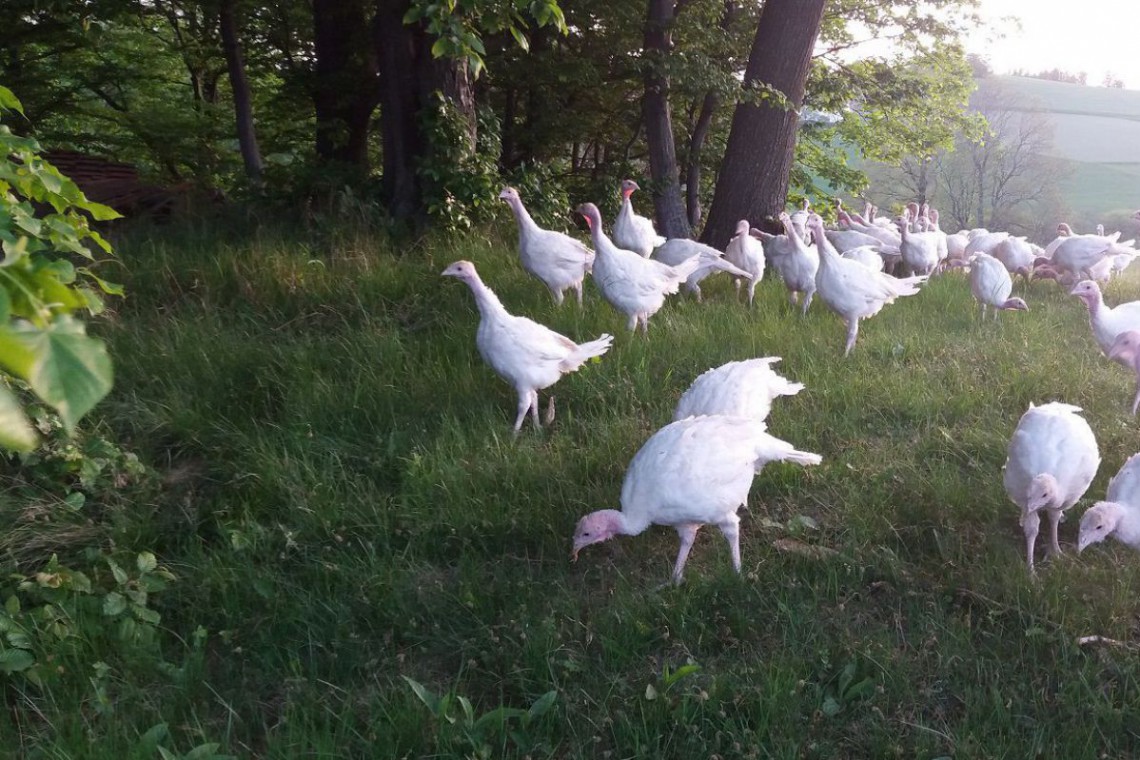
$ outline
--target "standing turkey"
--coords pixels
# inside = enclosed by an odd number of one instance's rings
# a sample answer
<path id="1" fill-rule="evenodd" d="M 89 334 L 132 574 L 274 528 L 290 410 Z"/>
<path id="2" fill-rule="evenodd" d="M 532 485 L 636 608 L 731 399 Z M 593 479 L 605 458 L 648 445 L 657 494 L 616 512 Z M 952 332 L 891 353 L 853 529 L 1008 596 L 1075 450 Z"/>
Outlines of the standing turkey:
<path id="1" fill-rule="evenodd" d="M 543 281 L 550 291 L 556 303 L 562 305 L 566 289 L 572 289 L 576 292 L 578 303 L 582 303 L 584 276 L 591 270 L 595 256 L 583 243 L 563 233 L 544 229 L 538 226 L 527 211 L 516 189 L 507 186 L 501 192 L 499 198 L 505 200 L 511 208 L 517 221 L 519 232 L 518 249 L 521 263 L 525 271 Z"/>
<path id="2" fill-rule="evenodd" d="M 613 226 L 613 240 L 617 247 L 635 252 L 644 257 L 649 257 L 654 248 L 665 243 L 667 239 L 657 234 L 651 219 L 637 214 L 633 210 L 631 199 L 632 193 L 640 188 L 636 182 L 630 179 L 624 179 L 621 184 L 622 204 Z"/>
<path id="3" fill-rule="evenodd" d="M 1065 511 L 1078 501 L 1092 482 L 1101 460 L 1094 435 L 1088 424 L 1079 414 L 1080 407 L 1054 402 L 1038 406 L 1032 404 L 1020 420 L 1010 441 L 1003 482 L 1010 499 L 1021 508 L 1021 523 L 1026 541 L 1026 556 L 1030 572 L 1034 573 L 1034 551 L 1042 510 L 1049 517 L 1051 527 L 1049 555 L 1062 553 L 1058 541 L 1058 525 Z"/>
<path id="4" fill-rule="evenodd" d="M 753 303 L 756 286 L 763 279 L 766 263 L 764 249 L 762 242 L 750 235 L 750 223 L 746 218 L 738 222 L 735 235 L 727 245 L 724 258 L 732 264 L 751 275 L 748 288 L 748 301 L 750 307 Z M 736 277 L 734 281 L 738 294 L 741 286 L 742 277 Z"/>
<path id="5" fill-rule="evenodd" d="M 819 241 L 820 262 L 817 277 L 817 291 L 829 308 L 842 318 L 848 328 L 844 356 L 848 356 L 857 338 L 860 319 L 875 315 L 887 304 L 899 297 L 918 294 L 920 285 L 929 278 L 925 275 L 898 279 L 884 273 L 873 270 L 859 262 L 841 257 L 823 234 L 821 217 L 813 214 L 808 221 L 808 228 Z"/>
<path id="6" fill-rule="evenodd" d="M 616 309 L 629 317 L 628 327 L 632 331 L 641 323 L 643 333 L 647 335 L 648 319 L 661 308 L 667 295 L 676 293 L 683 281 L 701 266 L 701 257 L 695 255 L 676 266 L 670 266 L 656 260 L 644 258 L 636 253 L 616 247 L 603 231 L 600 212 L 593 203 L 584 203 L 576 209 L 585 219 L 590 228 L 596 253 L 593 278 L 607 301 Z"/>
<path id="7" fill-rule="evenodd" d="M 746 503 L 754 476 L 770 461 L 788 461 L 803 465 L 819 464 L 820 455 L 796 450 L 792 445 L 763 432 L 764 425 L 748 418 L 714 415 L 685 418 L 667 425 L 652 436 L 635 455 L 627 470 L 621 493 L 621 511 L 606 509 L 587 514 L 578 521 L 573 540 L 573 560 L 582 548 L 621 535 L 638 535 L 654 524 L 674 527 L 682 540 L 672 574 L 672 582 L 680 584 L 686 560 L 699 528 L 707 523 L 718 526 L 729 543 L 734 570 L 741 572 L 738 508 Z"/>
<path id="8" fill-rule="evenodd" d="M 686 278 L 685 289 L 693 293 L 699 302 L 704 299 L 699 283 L 714 272 L 723 271 L 737 278 L 751 279 L 751 273 L 735 266 L 724 258 L 724 254 L 712 247 L 688 238 L 671 238 L 653 251 L 652 259 L 671 266 L 677 266 L 694 256 L 699 257 L 699 267 Z"/>
<path id="9" fill-rule="evenodd" d="M 514 426 L 515 434 L 519 432 L 529 410 L 536 427 L 541 427 L 538 414 L 538 391 L 556 383 L 563 374 L 575 371 L 590 358 L 603 355 L 610 347 L 614 337 L 608 334 L 588 343 L 578 344 L 546 327 L 527 318 L 511 315 L 503 306 L 493 291 L 482 282 L 472 262 L 458 261 L 447 267 L 441 275 L 455 277 L 470 286 L 480 313 L 480 321 L 476 336 L 476 344 L 480 354 L 492 369 L 515 388 L 518 394 L 518 412 Z"/>

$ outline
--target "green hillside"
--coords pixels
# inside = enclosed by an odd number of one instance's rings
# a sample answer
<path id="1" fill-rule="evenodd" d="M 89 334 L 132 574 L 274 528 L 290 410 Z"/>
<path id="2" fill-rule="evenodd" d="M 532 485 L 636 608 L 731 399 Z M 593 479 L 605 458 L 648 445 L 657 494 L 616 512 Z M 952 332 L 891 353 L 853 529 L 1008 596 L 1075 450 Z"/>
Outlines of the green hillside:
<path id="1" fill-rule="evenodd" d="M 1038 102 L 1042 111 L 1049 114 L 1055 126 L 1053 155 L 1068 162 L 1072 173 L 1064 183 L 1062 192 L 1070 207 L 1076 212 L 1101 213 L 1140 207 L 1140 91 L 1086 86 L 1021 77 L 1002 76 L 995 78 L 1018 93 Z"/>

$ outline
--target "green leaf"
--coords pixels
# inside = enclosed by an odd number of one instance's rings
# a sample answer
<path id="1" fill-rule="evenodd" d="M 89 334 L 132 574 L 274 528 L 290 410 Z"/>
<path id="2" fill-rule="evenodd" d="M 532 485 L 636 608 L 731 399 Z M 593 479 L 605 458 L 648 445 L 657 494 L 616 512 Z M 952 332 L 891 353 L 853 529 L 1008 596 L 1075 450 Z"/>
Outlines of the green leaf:
<path id="1" fill-rule="evenodd" d="M 129 579 L 125 571 L 112 560 L 108 559 L 108 564 L 115 580 L 118 585 L 123 585 L 127 583 Z"/>
<path id="2" fill-rule="evenodd" d="M 124 296 L 125 292 L 122 285 L 104 280 L 96 275 L 87 267 L 82 267 L 76 270 L 76 271 L 97 283 L 102 291 L 110 295 Z"/>
<path id="3" fill-rule="evenodd" d="M 105 221 L 122 218 L 122 214 L 111 207 L 106 205 L 91 201 L 87 201 L 80 204 L 81 208 L 91 213 L 93 219 L 97 221 Z"/>
<path id="4" fill-rule="evenodd" d="M 535 701 L 527 712 L 527 720 L 533 720 L 539 718 L 550 710 L 557 698 L 557 691 L 551 690 L 540 697 Z"/>
<path id="5" fill-rule="evenodd" d="M 487 726 L 494 726 L 501 727 L 509 720 L 519 718 L 525 718 L 527 713 L 522 709 L 501 706 L 481 716 L 474 724 L 473 727 L 477 732 L 484 730 Z"/>
<path id="6" fill-rule="evenodd" d="M 103 605 L 103 615 L 110 617 L 116 617 L 126 610 L 127 604 L 125 597 L 117 592 L 111 592 L 105 597 Z"/>
<path id="7" fill-rule="evenodd" d="M 16 398 L 7 388 L 0 385 L 0 446 L 15 451 L 27 452 L 35 448 L 38 442 L 38 436 L 26 416 L 20 404 Z"/>
<path id="8" fill-rule="evenodd" d="M 5 110 L 13 110 L 23 115 L 24 111 L 21 103 L 11 90 L 1 85 L 0 86 L 0 109 Z"/>
<path id="9" fill-rule="evenodd" d="M 416 695 L 429 709 L 434 714 L 438 717 L 439 712 L 440 701 L 426 689 L 423 685 L 406 675 L 401 677 L 405 680 Z"/>
<path id="10" fill-rule="evenodd" d="M 157 568 L 157 561 L 154 554 L 150 552 L 142 552 L 137 555 L 136 564 L 139 571 L 144 574 L 152 572 Z"/>
<path id="11" fill-rule="evenodd" d="M 158 723 L 146 731 L 139 739 L 138 747 L 145 751 L 152 751 L 157 748 L 160 741 L 169 736 L 169 729 L 167 723 Z"/>
<path id="12" fill-rule="evenodd" d="M 512 25 L 510 28 L 511 33 L 519 47 L 525 52 L 529 52 L 529 40 L 521 30 Z"/>
<path id="13" fill-rule="evenodd" d="M 70 509 L 74 511 L 78 511 L 85 505 L 86 497 L 84 493 L 80 491 L 73 491 L 64 498 L 64 504 Z"/>
<path id="14" fill-rule="evenodd" d="M 11 673 L 23 671 L 35 664 L 35 659 L 33 655 L 27 651 L 22 649 L 8 649 L 0 653 L 0 673 Z"/>
<path id="15" fill-rule="evenodd" d="M 43 330 L 27 322 L 10 329 L 0 328 L 0 363 L 27 382 L 38 396 L 56 409 L 67 431 L 71 433 L 80 419 L 108 393 L 112 386 L 112 366 L 104 342 L 87 336 L 82 323 L 64 315 Z"/>
<path id="16" fill-rule="evenodd" d="M 827 696 L 823 702 L 821 709 L 824 714 L 829 717 L 833 717 L 839 714 L 843 709 L 841 704 L 832 696 Z"/>
<path id="17" fill-rule="evenodd" d="M 658 695 L 658 693 L 656 689 L 651 682 L 650 684 L 647 684 L 645 691 L 644 696 L 646 700 L 652 701 L 656 699 Z"/>
<path id="18" fill-rule="evenodd" d="M 212 760 L 218 757 L 215 753 L 219 746 L 219 743 L 204 743 L 192 749 L 184 756 L 183 760 L 204 760 L 202 759 Z"/>

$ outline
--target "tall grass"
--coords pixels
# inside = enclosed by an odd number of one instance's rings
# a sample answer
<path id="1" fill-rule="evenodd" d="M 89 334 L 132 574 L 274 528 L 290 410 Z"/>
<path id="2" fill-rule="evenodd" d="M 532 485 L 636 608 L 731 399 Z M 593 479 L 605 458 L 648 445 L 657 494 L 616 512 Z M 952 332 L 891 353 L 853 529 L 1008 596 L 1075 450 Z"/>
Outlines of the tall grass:
<path id="1" fill-rule="evenodd" d="M 176 571 L 180 580 L 161 597 L 167 665 L 114 674 L 114 715 L 96 715 L 85 679 L 47 693 L 5 687 L 10 709 L 0 726 L 27 757 L 152 757 L 140 735 L 164 721 L 182 749 L 210 740 L 234 755 L 269 757 L 410 757 L 463 755 L 554 757 L 1129 757 L 1137 752 L 1140 662 L 1125 648 L 1081 649 L 1075 639 L 1088 633 L 1136 642 L 1140 557 L 1110 544 L 1074 557 L 1075 519 L 1062 526 L 1066 556 L 1042 563 L 1035 583 L 1026 574 L 1017 513 L 1000 484 L 1006 442 L 1028 403 L 1061 400 L 1082 406 L 1102 448 L 1103 467 L 1081 507 L 1103 494 L 1109 477 L 1140 445 L 1136 420 L 1127 415 L 1133 378 L 1098 355 L 1081 303 L 1043 282 L 1024 293 L 1032 311 L 979 322 L 964 279 L 948 274 L 866 322 L 850 359 L 841 359 L 844 327 L 821 303 L 801 319 L 774 278 L 764 281 L 750 311 L 725 281 L 709 280 L 703 304 L 675 297 L 651 321 L 648 339 L 626 333 L 623 319 L 589 285 L 585 308 L 554 306 L 544 288 L 523 273 L 513 252 L 513 231 L 434 241 L 409 251 L 352 229 L 321 237 L 280 227 L 249 235 L 191 227 L 123 241 L 130 296 L 101 331 L 112 345 L 118 379 L 102 421 L 166 477 L 161 496 L 140 508 L 125 533 Z M 577 565 L 569 563 L 569 538 L 580 514 L 618 502 L 625 466 L 699 373 L 726 360 L 781 355 L 780 371 L 808 388 L 775 404 L 769 431 L 825 458 L 817 468 L 772 465 L 756 479 L 742 526 L 743 575 L 737 577 L 716 531 L 701 532 L 682 587 L 654 590 L 668 577 L 678 538 L 664 527 L 584 550 Z M 559 413 L 552 430 L 511 436 L 515 394 L 480 362 L 473 343 L 478 312 L 463 284 L 437 276 L 448 262 L 470 258 L 507 307 L 579 340 L 615 333 L 613 350 L 554 387 Z M 477 716 L 501 706 L 526 708 L 550 689 L 558 692 L 554 709 L 515 733 L 495 726 L 475 736 L 432 716 L 400 676 L 471 699 Z M 1140 297 L 1136 278 L 1111 286 L 1109 302 Z M 665 675 L 692 660 L 701 668 L 673 683 Z M 782 552 L 787 539 L 832 552 Z"/>

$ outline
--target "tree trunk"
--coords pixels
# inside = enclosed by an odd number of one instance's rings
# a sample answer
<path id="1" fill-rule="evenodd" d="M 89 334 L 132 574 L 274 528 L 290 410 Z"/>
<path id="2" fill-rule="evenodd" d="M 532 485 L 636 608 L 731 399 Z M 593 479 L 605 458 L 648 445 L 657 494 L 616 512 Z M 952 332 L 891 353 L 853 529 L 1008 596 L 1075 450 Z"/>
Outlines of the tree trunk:
<path id="1" fill-rule="evenodd" d="M 645 91 L 642 104 L 658 228 L 666 238 L 690 237 L 691 232 L 681 193 L 669 102 L 669 79 L 664 73 L 664 64 L 672 46 L 671 29 L 675 16 L 674 0 L 649 0 L 644 35 L 646 59 L 643 75 Z"/>
<path id="2" fill-rule="evenodd" d="M 377 65 L 362 0 L 312 0 L 316 80 L 313 95 L 316 117 L 315 148 L 321 161 L 340 161 L 366 171 L 368 167 L 367 151 L 370 119 L 379 99 L 376 85 Z"/>
<path id="3" fill-rule="evenodd" d="M 424 134 L 421 113 L 437 107 L 436 92 L 441 93 L 448 105 L 457 110 L 463 121 L 461 145 L 449 147 L 473 152 L 477 135 L 474 88 L 465 62 L 448 59 L 434 59 L 431 54 L 432 40 L 419 24 L 405 25 L 403 19 L 411 4 L 410 0 L 376 0 L 375 44 L 380 60 L 380 98 L 384 164 L 382 184 L 389 213 L 399 220 L 419 223 L 423 216 L 423 185 L 418 169 L 431 150 L 429 136 Z"/>
<path id="4" fill-rule="evenodd" d="M 748 218 L 756 227 L 763 217 L 776 215 L 784 208 L 793 158 L 798 118 L 796 110 L 785 110 L 778 105 L 741 103 L 736 108 L 718 181 L 702 238 L 705 243 L 723 249 L 734 233 L 739 220 Z M 784 93 L 793 109 L 801 107 L 815 41 L 821 25 L 825 0 L 766 0 L 759 21 L 745 74 L 745 89 L 760 82 Z"/>
<path id="5" fill-rule="evenodd" d="M 689 224 L 693 227 L 698 226 L 701 218 L 700 189 L 702 167 L 700 158 L 703 145 L 711 126 L 712 118 L 719 100 L 715 92 L 709 91 L 703 100 L 701 110 L 692 130 L 687 160 L 686 193 L 686 205 Z"/>
<path id="6" fill-rule="evenodd" d="M 247 177 L 256 185 L 260 185 L 263 165 L 257 141 L 253 117 L 251 91 L 245 70 L 245 65 L 238 33 L 234 7 L 236 0 L 222 0 L 220 11 L 220 25 L 224 51 L 234 101 L 236 130 Z"/>

